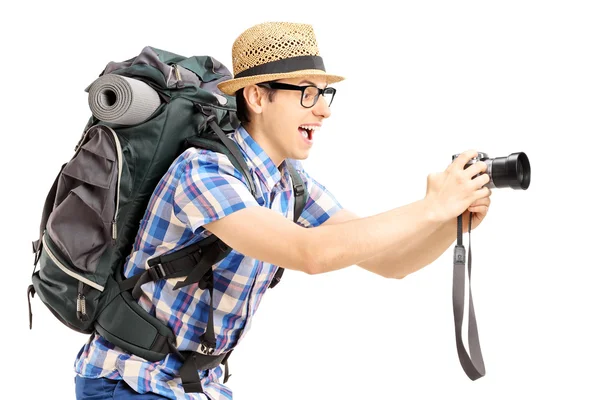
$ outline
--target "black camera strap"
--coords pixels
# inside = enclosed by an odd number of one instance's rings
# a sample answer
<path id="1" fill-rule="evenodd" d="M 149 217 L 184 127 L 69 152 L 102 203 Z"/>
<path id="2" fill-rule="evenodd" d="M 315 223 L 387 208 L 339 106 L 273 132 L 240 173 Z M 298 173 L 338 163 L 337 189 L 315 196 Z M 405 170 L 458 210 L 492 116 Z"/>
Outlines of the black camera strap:
<path id="1" fill-rule="evenodd" d="M 485 367 L 481 351 L 471 289 L 471 225 L 473 214 L 470 212 L 468 229 L 469 239 L 468 260 L 469 298 L 469 314 L 468 335 L 469 349 L 470 357 L 467 353 L 462 337 L 462 324 L 464 312 L 465 278 L 465 266 L 466 252 L 462 242 L 463 232 L 462 215 L 457 217 L 457 243 L 454 250 L 453 293 L 453 304 L 455 327 L 455 335 L 459 359 L 463 369 L 469 378 L 474 381 L 485 375 Z"/>

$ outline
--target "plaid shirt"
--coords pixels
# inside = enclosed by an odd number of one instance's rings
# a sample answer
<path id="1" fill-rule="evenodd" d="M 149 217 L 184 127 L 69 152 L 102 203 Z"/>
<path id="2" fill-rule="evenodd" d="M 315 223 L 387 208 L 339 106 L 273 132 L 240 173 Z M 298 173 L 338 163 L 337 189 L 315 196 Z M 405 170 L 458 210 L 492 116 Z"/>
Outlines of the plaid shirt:
<path id="1" fill-rule="evenodd" d="M 230 137 L 239 144 L 261 196 L 257 201 L 246 186 L 241 175 L 225 155 L 206 150 L 188 149 L 176 159 L 160 182 L 150 201 L 131 253 L 125 265 L 125 275 L 129 277 L 147 268 L 147 260 L 153 256 L 174 250 L 210 235 L 202 226 L 246 207 L 259 206 L 268 207 L 293 221 L 294 199 L 289 173 L 283 165 L 278 169 L 264 151 L 241 126 Z M 216 355 L 234 347 L 247 333 L 253 316 L 276 271 L 277 266 L 251 258 L 232 250 L 228 256 L 214 266 L 214 325 L 217 342 Z M 201 393 L 184 393 L 178 371 L 182 364 L 177 356 L 170 354 L 162 361 L 152 363 L 123 351 L 97 335 L 93 335 L 80 351 L 75 362 L 75 373 L 88 378 L 104 377 L 124 380 L 139 393 L 152 392 L 174 399 L 207 399 Z M 210 304 L 209 292 L 192 285 L 173 291 L 173 287 L 184 277 L 146 283 L 142 286 L 143 294 L 139 301 L 141 306 L 169 326 L 176 336 L 177 347 L 181 350 L 199 350 L 199 337 L 204 333 Z M 342 207 L 327 189 L 309 176 L 297 160 L 287 160 L 298 170 L 307 187 L 308 196 L 306 205 L 297 223 L 307 228 L 318 226 Z M 210 400 L 232 399 L 232 391 L 218 381 L 224 373 L 221 366 L 200 373 L 203 389 Z"/>

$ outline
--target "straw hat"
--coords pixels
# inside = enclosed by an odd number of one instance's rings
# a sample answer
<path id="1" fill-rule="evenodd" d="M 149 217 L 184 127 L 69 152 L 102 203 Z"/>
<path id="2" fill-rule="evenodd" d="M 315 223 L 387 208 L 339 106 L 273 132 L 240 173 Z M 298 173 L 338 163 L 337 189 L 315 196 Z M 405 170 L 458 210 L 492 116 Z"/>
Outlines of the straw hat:
<path id="1" fill-rule="evenodd" d="M 218 84 L 218 88 L 225 94 L 232 95 L 238 90 L 248 85 L 280 79 L 317 76 L 326 78 L 328 84 L 341 81 L 343 77 L 326 73 L 323 61 L 320 55 L 315 35 L 312 26 L 307 24 L 280 22 L 267 22 L 252 27 L 243 32 L 236 40 L 232 47 L 232 58 L 234 78 Z"/>

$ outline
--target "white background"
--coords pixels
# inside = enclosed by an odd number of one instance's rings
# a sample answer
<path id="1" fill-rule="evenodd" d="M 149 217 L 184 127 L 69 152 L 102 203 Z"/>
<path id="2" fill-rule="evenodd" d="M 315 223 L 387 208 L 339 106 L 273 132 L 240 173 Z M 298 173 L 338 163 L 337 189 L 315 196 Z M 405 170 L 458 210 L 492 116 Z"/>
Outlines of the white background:
<path id="1" fill-rule="evenodd" d="M 318 136 L 306 168 L 335 194 L 343 205 L 365 217 L 424 197 L 427 173 L 443 170 L 453 154 L 473 147 L 497 157 L 520 151 L 527 152 L 533 168 L 530 190 L 498 189 L 493 193 L 490 214 L 473 235 L 473 292 L 487 376 L 472 382 L 458 364 L 452 313 L 452 248 L 428 267 L 400 281 L 387 280 L 354 267 L 318 277 L 288 271 L 279 287 L 265 296 L 248 336 L 231 357 L 232 377 L 229 383 L 236 399 L 489 399 L 600 398 L 598 380 L 600 355 L 598 229 L 598 148 L 600 92 L 600 11 L 596 1 L 373 1 L 348 4 L 308 0 L 300 2 L 232 1 L 180 1 L 12 2 L 1 11 L 2 141 L 2 299 L 2 390 L 17 394 L 10 398 L 74 398 L 72 361 L 87 337 L 68 330 L 35 297 L 33 331 L 28 329 L 26 291 L 32 271 L 31 241 L 36 238 L 43 201 L 61 164 L 69 159 L 90 112 L 84 90 L 109 63 L 134 57 L 146 44 L 187 56 L 210 54 L 231 68 L 231 45 L 239 32 L 261 21 L 278 20 L 313 23 L 327 70 L 348 77 L 339 84 L 332 115 Z"/>

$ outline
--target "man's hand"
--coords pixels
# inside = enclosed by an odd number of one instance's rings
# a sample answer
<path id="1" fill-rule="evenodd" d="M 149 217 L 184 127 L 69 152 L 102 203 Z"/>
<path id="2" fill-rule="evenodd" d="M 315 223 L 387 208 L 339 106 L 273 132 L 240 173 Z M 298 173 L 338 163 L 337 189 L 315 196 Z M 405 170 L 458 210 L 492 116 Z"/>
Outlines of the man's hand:
<path id="1" fill-rule="evenodd" d="M 486 173 L 487 165 L 484 161 L 478 161 L 467 167 L 467 163 L 479 153 L 475 150 L 470 150 L 460 154 L 443 172 L 429 174 L 427 178 L 427 187 L 425 199 L 430 206 L 431 214 L 427 217 L 433 220 L 444 222 L 455 219 L 471 206 L 477 207 L 483 205 L 477 202 L 490 196 L 491 189 L 484 187 L 490 180 L 490 176 Z"/>
<path id="2" fill-rule="evenodd" d="M 469 224 L 469 217 L 470 213 L 473 213 L 472 223 L 471 224 L 471 230 L 475 229 L 483 220 L 487 214 L 491 203 L 491 190 L 490 195 L 486 197 L 480 199 L 471 204 L 467 210 L 462 214 L 463 220 L 463 233 L 468 233 Z"/>

